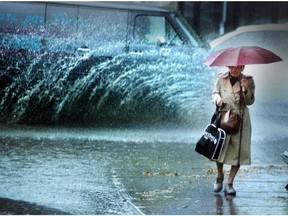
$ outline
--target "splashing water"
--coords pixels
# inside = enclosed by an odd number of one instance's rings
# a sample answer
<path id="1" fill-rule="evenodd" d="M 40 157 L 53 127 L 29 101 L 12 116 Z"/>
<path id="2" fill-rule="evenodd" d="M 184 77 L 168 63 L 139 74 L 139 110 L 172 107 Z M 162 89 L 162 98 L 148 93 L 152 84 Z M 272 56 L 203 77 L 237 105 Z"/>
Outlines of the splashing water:
<path id="1" fill-rule="evenodd" d="M 177 51 L 165 56 L 161 55 L 156 51 L 144 53 L 140 56 L 134 56 L 128 53 L 117 54 L 113 57 L 98 57 L 100 48 L 83 55 L 71 55 L 44 53 L 40 54 L 33 52 L 27 54 L 25 51 L 12 55 L 2 62 L 6 64 L 1 70 L 1 80 L 3 84 L 0 92 L 1 96 L 1 113 L 0 122 L 49 124 L 86 123 L 98 124 L 127 123 L 139 123 L 187 122 L 191 123 L 197 112 L 205 110 L 210 102 L 210 97 L 214 75 L 209 67 L 203 67 L 203 60 L 207 54 L 205 50 L 200 48 L 195 52 L 185 52 Z M 113 52 L 117 44 L 106 48 Z"/>

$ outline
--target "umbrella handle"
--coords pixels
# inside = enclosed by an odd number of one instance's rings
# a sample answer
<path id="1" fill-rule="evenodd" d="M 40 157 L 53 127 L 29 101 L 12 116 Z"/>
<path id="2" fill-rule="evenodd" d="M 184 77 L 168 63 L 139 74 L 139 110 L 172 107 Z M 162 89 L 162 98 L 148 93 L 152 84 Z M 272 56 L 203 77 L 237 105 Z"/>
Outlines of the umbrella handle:
<path id="1" fill-rule="evenodd" d="M 241 89 L 244 94 L 245 90 L 245 87 L 243 86 L 241 86 L 242 77 L 240 75 L 239 77 L 239 82 Z"/>

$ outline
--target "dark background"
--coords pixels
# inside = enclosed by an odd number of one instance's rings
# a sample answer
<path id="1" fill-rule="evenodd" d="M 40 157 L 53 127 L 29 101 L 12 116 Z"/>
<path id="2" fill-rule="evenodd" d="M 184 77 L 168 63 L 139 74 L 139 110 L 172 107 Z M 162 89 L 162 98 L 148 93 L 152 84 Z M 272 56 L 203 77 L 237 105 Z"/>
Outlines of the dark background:
<path id="1" fill-rule="evenodd" d="M 225 2 L 218 1 L 208 2 L 210 1 L 184 2 L 181 1 L 177 2 L 148 2 L 154 4 L 155 4 L 177 10 L 186 17 L 188 21 L 197 33 L 201 35 L 207 41 L 217 38 L 220 34 L 220 25 L 224 24 L 224 34 L 234 30 L 238 27 L 248 25 L 262 24 L 281 23 L 288 22 L 288 2 L 282 1 L 275 1 L 271 2 L 267 1 L 262 2 L 260 1 L 255 2 L 251 1 L 235 2 L 231 1 Z M 226 11 L 226 17 L 224 16 Z M 226 3 L 226 10 L 225 9 L 225 5 Z"/>

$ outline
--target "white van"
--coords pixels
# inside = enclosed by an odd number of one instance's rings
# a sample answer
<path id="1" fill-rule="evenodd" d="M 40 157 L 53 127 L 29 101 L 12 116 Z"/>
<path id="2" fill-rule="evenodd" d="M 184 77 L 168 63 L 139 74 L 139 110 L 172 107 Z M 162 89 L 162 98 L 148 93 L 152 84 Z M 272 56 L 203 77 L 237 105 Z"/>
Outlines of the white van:
<path id="1" fill-rule="evenodd" d="M 98 50 L 98 54 L 105 55 L 114 55 L 123 52 L 131 52 L 137 55 L 144 51 L 158 50 L 162 49 L 163 52 L 168 52 L 175 47 L 197 47 L 206 45 L 191 28 L 183 17 L 171 11 L 164 9 L 126 2 L 113 3 L 111 2 L 0 2 L 0 45 L 1 49 L 14 50 L 27 50 L 31 52 L 49 51 L 53 53 L 57 52 L 74 53 L 80 51 Z"/>
<path id="2" fill-rule="evenodd" d="M 0 99 L 0 122 L 33 123 L 49 123 L 90 122 L 94 123 L 129 122 L 136 122 L 140 121 L 149 122 L 163 121 L 180 118 L 187 119 L 187 112 L 195 114 L 191 107 L 202 107 L 202 101 L 197 99 L 207 88 L 207 80 L 210 75 L 206 76 L 201 68 L 202 60 L 201 52 L 206 53 L 208 47 L 191 28 L 183 17 L 175 12 L 157 7 L 147 6 L 130 2 L 48 2 L 0 2 Z"/>

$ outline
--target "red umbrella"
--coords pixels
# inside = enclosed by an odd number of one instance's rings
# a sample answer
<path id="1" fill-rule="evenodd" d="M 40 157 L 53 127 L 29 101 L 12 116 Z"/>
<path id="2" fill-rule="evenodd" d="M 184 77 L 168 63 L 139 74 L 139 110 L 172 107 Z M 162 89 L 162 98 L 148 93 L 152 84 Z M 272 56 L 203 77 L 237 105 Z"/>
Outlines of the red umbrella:
<path id="1" fill-rule="evenodd" d="M 210 66 L 236 66 L 252 64 L 266 64 L 281 61 L 283 60 L 278 56 L 272 52 L 266 49 L 256 46 L 241 46 L 239 47 L 233 47 L 219 50 L 211 54 L 204 62 L 206 64 Z"/>

